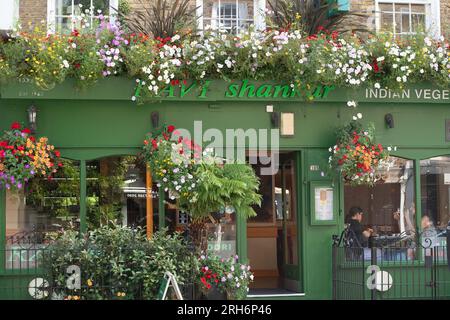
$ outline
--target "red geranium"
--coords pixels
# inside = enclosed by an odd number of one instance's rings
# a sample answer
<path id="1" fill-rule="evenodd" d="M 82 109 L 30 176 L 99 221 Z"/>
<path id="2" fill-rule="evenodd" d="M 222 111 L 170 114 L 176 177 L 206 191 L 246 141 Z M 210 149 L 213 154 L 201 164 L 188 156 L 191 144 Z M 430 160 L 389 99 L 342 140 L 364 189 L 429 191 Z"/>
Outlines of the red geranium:
<path id="1" fill-rule="evenodd" d="M 16 122 L 15 122 L 11 125 L 11 129 L 14 130 L 19 130 L 21 127 L 20 123 Z"/>
<path id="2" fill-rule="evenodd" d="M 30 134 L 31 132 L 31 130 L 27 128 L 24 128 L 22 131 L 22 133 Z"/>
<path id="3" fill-rule="evenodd" d="M 167 128 L 167 132 L 170 133 L 171 133 L 175 130 L 175 126 L 171 125 L 170 124 Z"/>

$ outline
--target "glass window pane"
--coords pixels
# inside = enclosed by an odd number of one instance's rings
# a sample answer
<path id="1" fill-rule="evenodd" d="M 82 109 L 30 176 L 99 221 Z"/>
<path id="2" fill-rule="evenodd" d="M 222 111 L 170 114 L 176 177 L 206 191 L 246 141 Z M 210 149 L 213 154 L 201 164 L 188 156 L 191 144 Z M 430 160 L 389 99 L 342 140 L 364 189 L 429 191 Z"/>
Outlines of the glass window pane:
<path id="1" fill-rule="evenodd" d="M 371 228 L 376 236 L 395 236 L 391 238 L 393 242 L 397 241 L 396 245 L 401 245 L 400 238 L 406 241 L 405 236 L 412 240 L 416 232 L 414 174 L 413 161 L 395 157 L 389 157 L 388 166 L 382 170 L 378 170 L 376 174 L 379 180 L 373 187 L 367 186 L 358 186 L 354 187 L 349 185 L 345 186 L 344 196 L 345 212 L 348 213 L 352 207 L 361 207 L 364 213 L 362 222 L 361 223 L 364 229 Z M 413 258 L 413 252 L 408 252 L 409 258 Z M 352 217 L 346 216 L 346 222 L 348 223 Z"/>
<path id="2" fill-rule="evenodd" d="M 446 156 L 442 156 L 420 161 L 421 167 L 421 192 L 422 216 L 428 216 L 432 224 L 439 230 L 444 230 L 448 224 L 450 220 L 450 157 Z"/>
<path id="3" fill-rule="evenodd" d="M 393 4 L 385 3 L 380 3 L 379 6 L 380 11 L 385 12 L 393 12 L 393 8 L 394 10 Z"/>
<path id="4" fill-rule="evenodd" d="M 382 31 L 388 31 L 393 32 L 393 14 L 391 13 L 383 13 L 381 14 L 380 27 Z"/>
<path id="5" fill-rule="evenodd" d="M 55 2 L 55 11 L 56 15 L 71 15 L 72 13 L 72 0 L 58 0 L 56 1 Z"/>
<path id="6" fill-rule="evenodd" d="M 29 252 L 44 247 L 45 247 L 52 235 L 62 228 L 79 228 L 79 202 L 80 198 L 79 167 L 79 161 L 63 160 L 63 167 L 57 172 L 52 180 L 36 178 L 31 181 L 24 191 L 18 192 L 7 191 L 6 198 L 6 268 L 29 268 L 36 267 L 35 252 Z"/>
<path id="7" fill-rule="evenodd" d="M 146 227 L 147 205 L 146 170 L 145 165 L 135 156 L 115 156 L 87 162 L 87 215 L 88 227 L 92 229 L 112 221 L 125 225 Z M 157 193 L 152 191 L 154 214 L 157 212 L 158 206 Z"/>
<path id="8" fill-rule="evenodd" d="M 207 223 L 208 251 L 213 253 L 225 259 L 236 255 L 236 214 L 231 208 L 227 208 L 222 212 L 215 213 L 210 216 L 214 219 L 215 223 Z"/>
<path id="9" fill-rule="evenodd" d="M 295 181 L 296 177 L 295 172 L 295 163 L 292 159 L 285 164 L 283 169 L 284 177 L 285 197 L 284 201 L 286 210 L 285 209 L 286 221 L 286 247 L 285 262 L 288 264 L 297 264 L 298 260 L 297 235 L 297 229 L 296 206 L 296 196 Z"/>
<path id="10" fill-rule="evenodd" d="M 409 30 L 409 28 L 406 29 L 406 30 L 402 28 L 403 26 L 403 20 L 408 21 L 405 19 L 409 19 L 408 17 L 400 13 L 396 13 L 395 16 L 395 29 L 394 27 L 395 33 L 399 33 L 408 32 Z"/>
<path id="11" fill-rule="evenodd" d="M 425 31 L 425 15 L 419 14 L 412 14 L 412 31 L 414 32 Z"/>
<path id="12" fill-rule="evenodd" d="M 411 4 L 411 12 L 414 13 L 421 13 L 425 14 L 425 5 L 417 4 Z"/>
<path id="13" fill-rule="evenodd" d="M 57 33 L 66 34 L 71 32 L 72 30 L 72 19 L 69 17 L 56 17 L 55 22 L 55 30 Z"/>

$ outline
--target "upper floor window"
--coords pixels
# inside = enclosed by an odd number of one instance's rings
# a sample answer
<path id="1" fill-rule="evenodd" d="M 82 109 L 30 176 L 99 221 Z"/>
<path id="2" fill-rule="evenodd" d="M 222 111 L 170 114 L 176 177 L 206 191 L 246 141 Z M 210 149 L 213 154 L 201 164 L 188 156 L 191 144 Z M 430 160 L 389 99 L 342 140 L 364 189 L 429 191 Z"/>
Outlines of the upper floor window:
<path id="1" fill-rule="evenodd" d="M 0 13 L 0 30 L 10 30 L 14 28 L 19 16 L 19 0 L 3 0 L 2 3 Z"/>
<path id="2" fill-rule="evenodd" d="M 394 34 L 394 37 L 405 35 L 415 34 L 418 32 L 425 32 L 436 36 L 440 35 L 440 13 L 439 0 L 398 0 L 394 1 L 376 0 L 376 8 L 377 18 L 376 23 L 378 31 L 390 32 Z"/>
<path id="3" fill-rule="evenodd" d="M 264 22 L 263 16 L 266 4 L 266 0 L 196 0 L 197 10 L 197 15 L 199 18 L 199 28 L 202 29 L 209 27 L 213 29 L 221 29 L 233 33 L 237 33 L 242 30 L 246 29 L 252 24 L 259 28 L 263 28 Z"/>
<path id="4" fill-rule="evenodd" d="M 118 8 L 118 0 L 48 0 L 48 20 L 48 28 L 50 32 L 63 33 L 69 33 L 73 30 L 82 28 L 83 20 L 86 28 L 93 24 L 95 19 L 101 14 L 106 15 L 114 14 L 116 8 Z"/>

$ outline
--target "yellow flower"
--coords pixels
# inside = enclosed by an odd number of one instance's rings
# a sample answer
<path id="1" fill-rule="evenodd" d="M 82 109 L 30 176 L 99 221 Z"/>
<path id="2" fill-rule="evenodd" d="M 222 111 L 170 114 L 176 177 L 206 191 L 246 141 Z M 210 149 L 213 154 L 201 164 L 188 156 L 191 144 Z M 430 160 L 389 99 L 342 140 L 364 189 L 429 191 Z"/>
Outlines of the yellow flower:
<path id="1" fill-rule="evenodd" d="M 89 279 L 87 280 L 87 284 L 90 288 L 93 284 L 93 283 L 91 279 Z"/>

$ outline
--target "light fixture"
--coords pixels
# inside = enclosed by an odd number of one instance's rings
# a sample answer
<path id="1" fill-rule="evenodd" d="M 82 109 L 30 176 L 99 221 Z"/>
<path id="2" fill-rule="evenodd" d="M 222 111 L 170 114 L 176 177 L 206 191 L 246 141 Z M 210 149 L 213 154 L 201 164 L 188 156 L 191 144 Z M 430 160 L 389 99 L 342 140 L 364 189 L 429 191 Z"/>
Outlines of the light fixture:
<path id="1" fill-rule="evenodd" d="M 389 113 L 385 115 L 385 122 L 389 129 L 390 128 L 394 128 L 394 120 L 393 115 Z"/>
<path id="2" fill-rule="evenodd" d="M 272 127 L 275 128 L 279 128 L 280 124 L 280 119 L 279 112 L 271 112 L 270 119 L 271 119 Z"/>
<path id="3" fill-rule="evenodd" d="M 33 104 L 31 105 L 30 105 L 27 111 L 28 113 L 28 121 L 30 129 L 33 134 L 36 132 L 37 128 L 37 109 L 35 105 Z"/>
<path id="4" fill-rule="evenodd" d="M 294 113 L 290 112 L 286 113 L 281 113 L 281 117 L 280 134 L 282 136 L 294 136 Z"/>
<path id="5" fill-rule="evenodd" d="M 159 113 L 156 111 L 151 113 L 151 120 L 153 128 L 158 128 L 159 124 Z"/>

